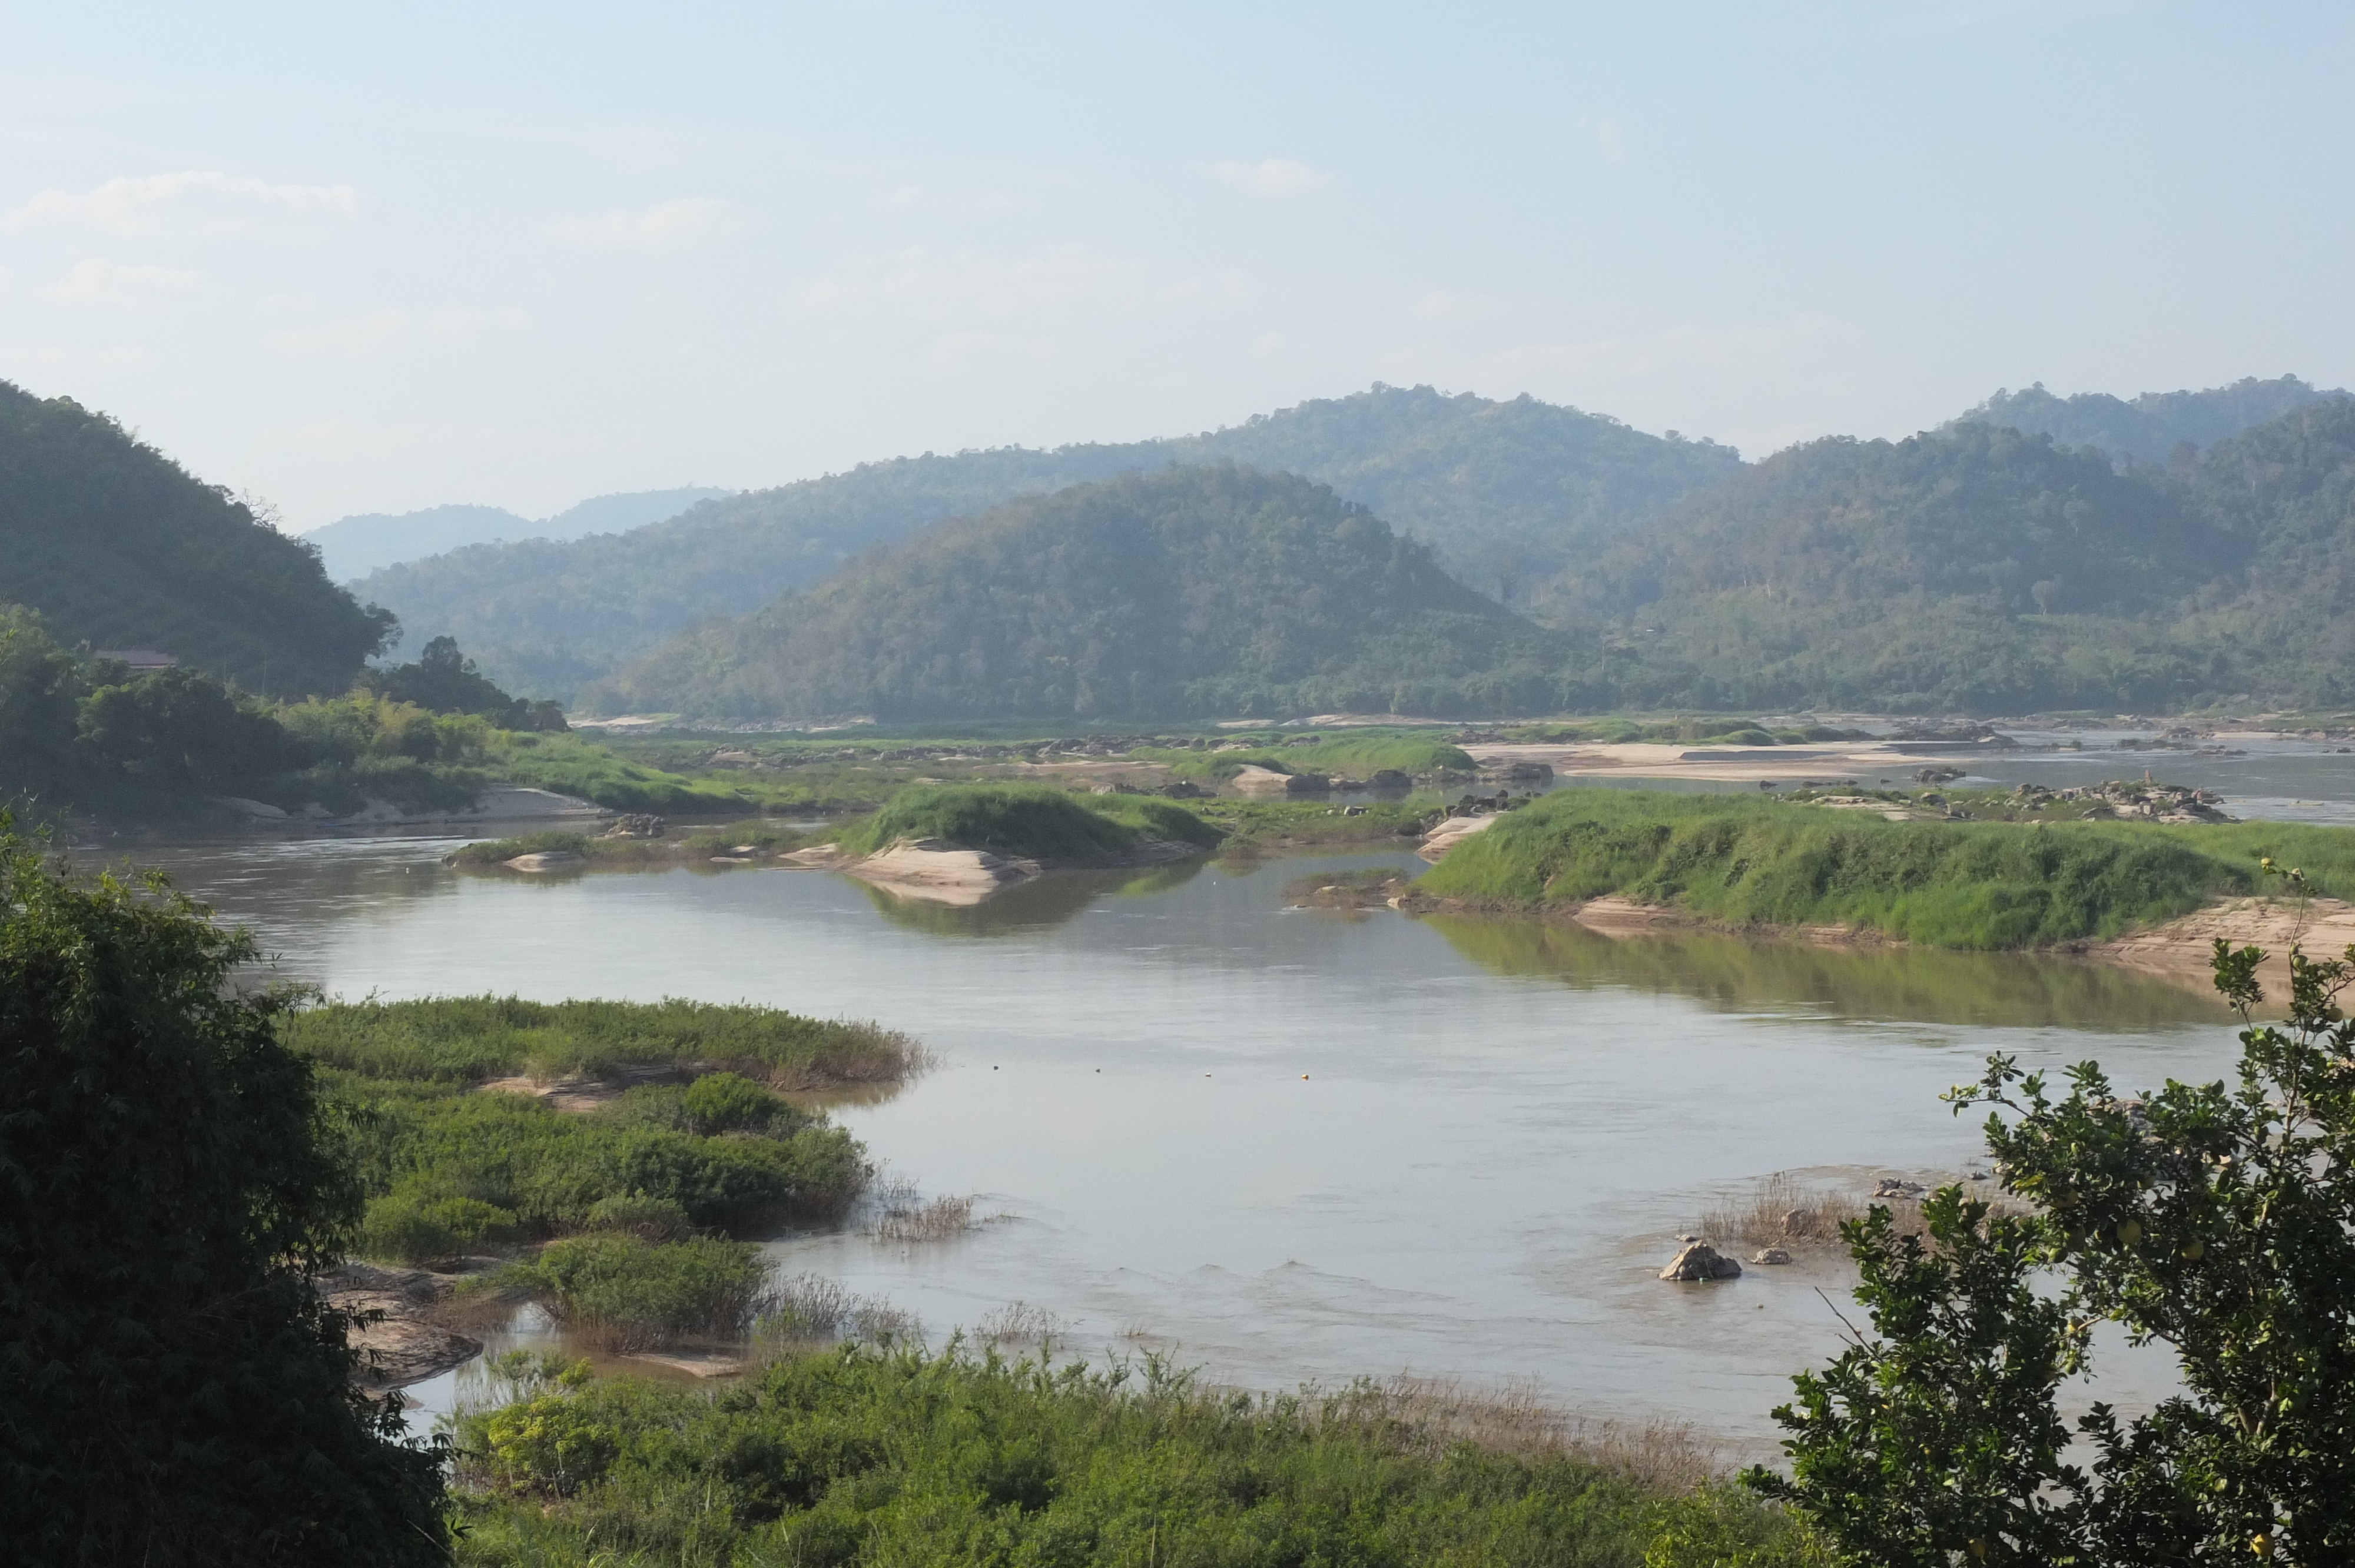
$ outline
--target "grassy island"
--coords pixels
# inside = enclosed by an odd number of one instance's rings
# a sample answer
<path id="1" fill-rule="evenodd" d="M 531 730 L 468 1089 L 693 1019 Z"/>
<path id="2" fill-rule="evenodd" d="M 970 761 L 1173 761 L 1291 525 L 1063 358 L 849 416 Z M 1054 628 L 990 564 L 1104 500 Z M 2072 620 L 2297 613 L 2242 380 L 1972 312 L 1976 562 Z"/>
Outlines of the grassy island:
<path id="1" fill-rule="evenodd" d="M 914 1041 L 869 1024 L 819 1021 L 753 1005 L 572 1001 L 555 1004 L 482 997 L 325 1005 L 282 1017 L 281 1038 L 314 1063 L 346 1116 L 348 1147 L 368 1201 L 358 1250 L 379 1259 L 423 1264 L 497 1245 L 603 1230 L 628 1235 L 634 1245 L 685 1245 L 699 1231 L 739 1233 L 839 1213 L 868 1180 L 863 1149 L 845 1132 L 781 1093 L 899 1081 L 922 1069 L 927 1058 Z"/>
<path id="2" fill-rule="evenodd" d="M 1424 904 L 1535 912 L 1610 895 L 1682 909 L 1700 920 L 1733 926 L 1842 927 L 1938 947 L 2009 949 L 2100 938 L 2190 913 L 2216 896 L 2256 892 L 2263 856 L 2302 868 L 2310 892 L 2341 897 L 2355 890 L 2355 831 L 2273 823 L 2172 825 L 2094 821 L 1889 821 L 1875 812 L 1750 798 L 1568 789 L 1546 796 L 1465 841 L 1415 886 Z"/>
<path id="3" fill-rule="evenodd" d="M 1220 832 L 1182 806 L 1157 797 L 1124 794 L 1080 796 L 1056 787 L 1039 785 L 943 785 L 919 787 L 898 793 L 882 810 L 845 828 L 835 840 L 846 852 L 870 854 L 901 840 L 932 840 L 947 845 L 1069 865 L 1114 863 L 1149 838 L 1213 848 Z"/>

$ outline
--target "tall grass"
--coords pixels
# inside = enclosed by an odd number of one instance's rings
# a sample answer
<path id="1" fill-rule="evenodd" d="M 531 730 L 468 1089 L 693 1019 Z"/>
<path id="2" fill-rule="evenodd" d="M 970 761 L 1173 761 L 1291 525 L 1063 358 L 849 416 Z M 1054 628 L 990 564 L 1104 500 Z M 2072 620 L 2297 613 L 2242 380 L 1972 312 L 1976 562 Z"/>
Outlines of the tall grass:
<path id="1" fill-rule="evenodd" d="M 2021 948 L 2100 938 L 2189 913 L 2215 895 L 2255 891 L 2262 854 L 2299 863 L 2318 892 L 2355 890 L 2355 831 L 2266 823 L 2207 826 L 2105 823 L 1891 822 L 1865 813 L 1734 797 L 1575 789 L 1551 793 L 1458 846 L 1417 885 L 1422 895 L 1498 906 L 1535 908 L 1617 895 L 1735 925 L 1837 926 L 1940 947 L 1985 949 Z"/>
<path id="2" fill-rule="evenodd" d="M 375 1078 L 469 1084 L 519 1074 L 543 1079 L 575 1075 L 599 1076 L 624 1065 L 658 1064 L 730 1070 L 788 1091 L 895 1081 L 922 1072 L 931 1058 L 912 1038 L 869 1022 L 818 1020 L 763 1006 L 670 1000 L 648 1003 L 589 1000 L 549 1003 L 486 995 L 389 1002 L 337 1002 L 299 1011 L 282 1019 L 282 1036 L 291 1047 L 327 1065 Z"/>
<path id="3" fill-rule="evenodd" d="M 970 1353 L 849 1348 L 781 1358 L 745 1386 L 719 1393 L 617 1378 L 555 1387 L 505 1409 L 464 1416 L 458 1435 L 462 1563 L 622 1562 L 1348 1564 L 1499 1568 L 1562 1564 L 1661 1568 L 1829 1568 L 1831 1553 L 1790 1516 L 1720 1484 L 1646 1474 L 1530 1414 L 1465 1431 L 1470 1401 L 1440 1391 L 1366 1384 L 1334 1395 L 1260 1396 L 1205 1388 L 1157 1361 L 1102 1372 Z"/>
<path id="4" fill-rule="evenodd" d="M 1042 785 L 944 785 L 918 787 L 901 791 L 872 816 L 848 828 L 837 841 L 845 850 L 858 853 L 875 853 L 900 840 L 934 840 L 961 848 L 985 850 L 1005 855 L 1082 863 L 1105 862 L 1129 852 L 1146 836 L 1209 846 L 1217 842 L 1218 832 L 1194 814 L 1168 800 L 1139 796 L 1082 797 Z"/>
<path id="5" fill-rule="evenodd" d="M 1249 764 L 1294 774 L 1366 775 L 1387 769 L 1412 775 L 1443 772 L 1474 772 L 1478 766 L 1467 753 L 1451 742 L 1427 736 L 1362 734 L 1316 738 L 1312 741 L 1284 740 L 1231 751 L 1199 751 L 1142 747 L 1131 754 L 1139 758 L 1164 762 L 1179 777 L 1227 779 Z"/>
<path id="6" fill-rule="evenodd" d="M 607 1351 L 628 1352 L 692 1338 L 737 1339 L 750 1331 L 769 1273 L 755 1246 L 709 1237 L 660 1244 L 620 1232 L 602 1232 L 552 1243 L 533 1260 L 501 1271 L 500 1284 L 529 1292 L 579 1338 Z"/>

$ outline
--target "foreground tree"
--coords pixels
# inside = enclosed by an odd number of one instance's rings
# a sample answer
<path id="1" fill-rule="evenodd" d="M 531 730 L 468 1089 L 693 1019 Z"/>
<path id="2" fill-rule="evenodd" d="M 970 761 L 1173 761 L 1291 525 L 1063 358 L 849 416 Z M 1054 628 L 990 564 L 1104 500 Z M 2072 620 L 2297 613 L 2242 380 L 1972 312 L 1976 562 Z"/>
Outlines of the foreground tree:
<path id="1" fill-rule="evenodd" d="M 397 1402 L 354 1393 L 345 1318 L 323 1304 L 314 1282 L 357 1212 L 357 1192 L 327 1129 L 308 1065 L 277 1041 L 274 1001 L 233 991 L 231 972 L 255 955 L 248 936 L 222 931 L 160 880 L 78 882 L 48 863 L 0 818 L 0 1537 L 8 1561 L 33 1563 L 425 1563 L 445 1559 L 438 1451 L 402 1444 Z"/>
<path id="2" fill-rule="evenodd" d="M 2294 950 L 2286 1024 L 2254 1024 L 2262 951 L 2217 943 L 2216 986 L 2243 1018 L 2238 1086 L 2169 1084 L 2147 1097 L 2121 1097 L 2095 1063 L 2070 1068 L 2065 1097 L 2000 1055 L 1955 1102 L 1994 1106 L 1986 1132 L 2005 1188 L 2033 1213 L 2003 1219 L 1949 1187 L 1925 1206 L 1928 1239 L 1899 1235 L 1883 1209 L 1847 1231 L 1874 1327 L 1822 1374 L 1802 1374 L 1797 1404 L 1775 1412 L 1791 1432 L 1792 1475 L 1752 1471 L 1750 1484 L 1806 1510 L 1847 1549 L 1874 1562 L 1910 1565 L 1972 1562 L 2141 1565 L 2275 1562 L 2320 1566 L 2355 1562 L 2355 1027 L 2339 1008 L 2355 958 L 2317 962 Z M 2178 1355 L 2186 1393 L 2128 1422 L 2099 1404 L 2077 1424 L 2091 1473 L 2062 1462 L 2068 1435 L 2054 1410 L 2059 1381 L 2082 1368 L 2091 1323 L 2115 1320 L 2136 1343 L 2164 1342 Z"/>

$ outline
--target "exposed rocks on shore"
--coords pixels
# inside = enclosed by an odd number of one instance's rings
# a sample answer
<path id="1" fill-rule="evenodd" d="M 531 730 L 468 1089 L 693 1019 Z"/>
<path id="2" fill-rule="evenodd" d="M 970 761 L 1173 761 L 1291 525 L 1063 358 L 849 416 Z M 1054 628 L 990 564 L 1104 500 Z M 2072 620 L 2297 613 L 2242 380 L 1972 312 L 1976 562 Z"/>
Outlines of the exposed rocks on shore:
<path id="1" fill-rule="evenodd" d="M 588 857 L 581 853 L 570 851 L 546 851 L 523 854 L 501 863 L 506 868 L 518 872 L 538 874 L 573 869 L 588 863 Z"/>
<path id="2" fill-rule="evenodd" d="M 1675 1282 L 1696 1282 L 1726 1280 L 1739 1277 L 1743 1271 L 1739 1262 L 1720 1253 L 1706 1242 L 1695 1240 L 1686 1245 L 1658 1274 L 1659 1279 Z"/>
<path id="3" fill-rule="evenodd" d="M 215 803 L 231 809 L 253 823 L 331 829 L 405 825 L 470 825 L 507 821 L 582 822 L 603 820 L 613 813 L 590 801 L 545 789 L 517 786 L 497 786 L 482 790 L 473 807 L 453 809 L 408 809 L 385 800 L 370 800 L 358 811 L 339 815 L 314 802 L 293 812 L 265 802 L 238 797 L 215 797 Z"/>
<path id="4" fill-rule="evenodd" d="M 1418 852 L 1423 858 L 1435 862 L 1472 834 L 1485 831 L 1501 819 L 1498 814 L 1449 816 L 1439 823 L 1425 836 Z"/>
<path id="5" fill-rule="evenodd" d="M 388 1269 L 358 1262 L 346 1262 L 319 1277 L 321 1296 L 332 1306 L 353 1314 L 382 1314 L 375 1321 L 355 1324 L 346 1338 L 361 1358 L 354 1372 L 355 1381 L 373 1389 L 394 1389 L 422 1382 L 464 1363 L 482 1352 L 483 1343 L 431 1319 L 431 1314 L 450 1298 L 453 1283 L 446 1277 L 414 1269 Z"/>
<path id="6" fill-rule="evenodd" d="M 2052 790 L 2030 783 L 2015 788 L 2014 798 L 2025 804 L 2046 800 L 2087 804 L 2086 817 L 2151 821 L 2166 823 L 2229 823 L 2239 820 L 2222 811 L 2222 797 L 2211 790 L 2146 781 L 2110 781 L 2096 785 Z"/>

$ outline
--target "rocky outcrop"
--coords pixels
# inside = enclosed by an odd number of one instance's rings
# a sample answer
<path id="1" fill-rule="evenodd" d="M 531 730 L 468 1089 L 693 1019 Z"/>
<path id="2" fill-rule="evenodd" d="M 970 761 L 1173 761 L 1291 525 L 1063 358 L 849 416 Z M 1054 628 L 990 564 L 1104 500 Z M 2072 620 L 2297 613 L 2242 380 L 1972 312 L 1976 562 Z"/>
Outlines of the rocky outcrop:
<path id="1" fill-rule="evenodd" d="M 1768 1246 L 1761 1249 L 1753 1255 L 1752 1264 L 1759 1266 L 1787 1266 L 1793 1262 L 1792 1255 L 1786 1250 L 1778 1246 Z"/>
<path id="2" fill-rule="evenodd" d="M 338 1310 L 374 1319 L 353 1325 L 346 1340 L 359 1355 L 353 1380 L 369 1388 L 392 1389 L 424 1381 L 465 1363 L 483 1351 L 482 1342 L 431 1320 L 429 1314 L 451 1294 L 451 1281 L 421 1270 L 383 1268 L 358 1262 L 346 1262 L 319 1277 L 320 1296 Z"/>
<path id="3" fill-rule="evenodd" d="M 1423 858 L 1436 862 L 1471 834 L 1485 831 L 1500 819 L 1497 814 L 1472 816 L 1452 816 L 1440 822 L 1426 834 L 1418 852 Z"/>
<path id="4" fill-rule="evenodd" d="M 547 851 L 520 855 L 502 863 L 506 868 L 518 872 L 537 874 L 568 870 L 584 866 L 588 863 L 588 856 L 570 851 Z"/>
<path id="5" fill-rule="evenodd" d="M 1329 777 L 1317 774 L 1288 774 L 1255 765 L 1246 765 L 1228 782 L 1238 791 L 1248 794 L 1279 794 L 1294 795 L 1327 793 L 1333 787 Z"/>
<path id="6" fill-rule="evenodd" d="M 610 839 L 655 840 L 662 837 L 666 828 L 666 821 L 660 816 L 639 813 L 630 813 L 619 816 L 601 837 Z"/>
<path id="7" fill-rule="evenodd" d="M 1720 1253 L 1706 1242 L 1695 1241 L 1685 1245 L 1658 1275 L 1659 1279 L 1676 1282 L 1697 1282 L 1726 1280 L 1739 1277 L 1743 1270 L 1739 1262 Z"/>

